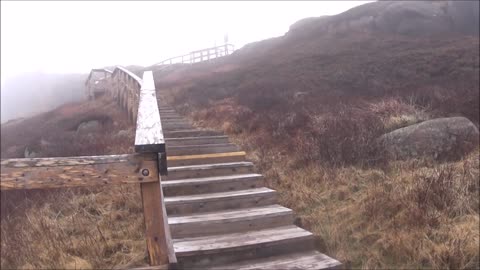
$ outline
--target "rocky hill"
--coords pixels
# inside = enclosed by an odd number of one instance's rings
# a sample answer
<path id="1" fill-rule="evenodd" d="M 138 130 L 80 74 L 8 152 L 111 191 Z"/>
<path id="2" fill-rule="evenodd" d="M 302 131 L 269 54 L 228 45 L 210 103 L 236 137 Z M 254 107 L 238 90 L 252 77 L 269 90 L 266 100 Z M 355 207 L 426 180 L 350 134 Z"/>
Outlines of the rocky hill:
<path id="1" fill-rule="evenodd" d="M 474 35 L 478 36 L 479 26 L 479 1 L 379 1 L 373 3 L 360 6 L 336 16 L 325 16 L 317 18 L 306 18 L 292 25 L 289 34 L 299 36 L 303 34 L 310 35 L 313 33 L 319 34 L 334 33 L 336 34 L 357 31 L 363 32 L 368 31 L 392 34 L 419 36 L 429 36 L 443 34 L 461 34 Z"/>
<path id="2" fill-rule="evenodd" d="M 283 36 L 249 44 L 238 50 L 230 56 L 215 62 L 186 66 L 179 65 L 164 70 L 153 67 L 158 87 L 181 87 L 187 92 L 178 96 L 193 105 L 211 100 L 233 99 L 240 104 L 250 106 L 261 100 L 268 100 L 268 104 L 276 104 L 285 108 L 278 113 L 286 113 L 293 100 L 296 106 L 311 106 L 313 111 L 330 98 L 347 100 L 354 95 L 368 98 L 399 95 L 405 97 L 413 97 L 417 105 L 430 107 L 437 116 L 464 115 L 478 124 L 479 72 L 478 1 L 430 2 L 407 1 L 401 2 L 381 1 L 358 6 L 339 15 L 305 19 L 292 25 L 290 31 Z M 264 111 L 270 109 L 264 104 L 251 109 Z M 301 92 L 305 98 L 301 101 L 293 98 Z"/>
<path id="3" fill-rule="evenodd" d="M 281 202 L 295 209 L 298 214 L 297 224 L 314 231 L 319 238 L 318 245 L 322 250 L 339 258 L 347 267 L 373 269 L 447 268 L 454 269 L 479 267 L 478 175 L 479 73 L 478 1 L 425 2 L 413 1 L 394 2 L 380 1 L 357 7 L 338 15 L 304 19 L 294 24 L 284 36 L 248 44 L 231 55 L 214 61 L 187 66 L 152 67 L 159 92 L 181 111 L 201 126 L 223 130 L 247 151 L 265 177 L 268 185 L 282 192 Z M 465 141 L 452 132 L 454 125 L 471 135 L 471 143 L 461 146 L 456 143 Z M 376 142 L 385 137 L 400 157 L 408 152 L 404 160 L 389 159 L 390 148 Z M 448 149 L 440 154 L 434 148 Z"/>

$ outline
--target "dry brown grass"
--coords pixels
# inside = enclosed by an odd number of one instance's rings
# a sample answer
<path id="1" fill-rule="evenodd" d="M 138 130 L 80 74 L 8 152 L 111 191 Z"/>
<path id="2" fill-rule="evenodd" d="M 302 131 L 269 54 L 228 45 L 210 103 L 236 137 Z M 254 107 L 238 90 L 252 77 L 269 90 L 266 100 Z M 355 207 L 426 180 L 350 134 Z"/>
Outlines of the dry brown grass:
<path id="1" fill-rule="evenodd" d="M 382 99 L 346 104 L 337 103 L 322 112 L 305 116 L 301 108 L 291 111 L 282 119 L 253 113 L 249 107 L 237 104 L 231 99 L 209 103 L 209 108 L 193 110 L 178 104 L 177 108 L 184 111 L 199 125 L 222 129 L 248 153 L 248 158 L 254 161 L 258 169 L 265 177 L 267 185 L 279 191 L 282 204 L 295 209 L 297 216 L 295 223 L 315 232 L 319 249 L 343 262 L 347 267 L 369 269 L 389 269 L 393 268 L 410 269 L 420 268 L 449 269 L 465 269 L 478 268 L 480 263 L 479 236 L 479 197 L 480 193 L 478 149 L 466 156 L 462 160 L 446 163 L 427 159 L 402 161 L 390 161 L 385 159 L 374 139 L 382 133 L 401 126 L 429 119 L 431 114 L 428 107 L 420 107 L 408 98 L 391 97 Z M 173 91 L 167 96 L 174 104 L 176 96 L 183 93 Z M 400 122 L 395 118 L 407 118 Z"/>
<path id="2" fill-rule="evenodd" d="M 1 269 L 25 269 L 40 268 L 47 269 L 122 268 L 146 265 L 147 261 L 144 233 L 143 213 L 138 185 L 127 185 L 123 186 L 17 191 L 1 192 Z M 29 146 L 41 156 L 65 156 L 119 154 L 132 152 L 134 135 L 132 125 L 125 121 L 126 117 L 116 104 L 108 99 L 103 98 L 95 101 L 65 105 L 51 112 L 2 126 L 2 158 L 22 157 L 25 146 Z M 94 119 L 103 122 L 102 130 L 89 134 L 77 134 L 75 130 L 79 123 Z M 126 130 L 126 136 L 116 136 L 120 130 Z M 48 145 L 42 144 L 40 140 L 49 141 Z"/>
<path id="3" fill-rule="evenodd" d="M 318 237 L 318 245 L 321 250 L 345 263 L 347 267 L 369 269 L 413 268 L 456 269 L 475 268 L 479 267 L 479 175 L 478 150 L 463 160 L 455 162 L 442 164 L 424 161 L 389 162 L 382 168 L 364 168 L 357 166 L 334 167 L 320 163 L 300 167 L 297 162 L 292 166 L 291 156 L 274 149 L 255 150 L 251 147 L 248 157 L 253 160 L 267 181 L 267 185 L 279 191 L 282 204 L 295 209 L 297 216 L 297 224 L 313 231 Z M 238 136 L 237 143 L 247 142 L 250 138 Z"/>
<path id="4" fill-rule="evenodd" d="M 1 221 L 1 261 L 2 269 L 30 269 L 34 268 L 61 269 L 95 269 L 118 268 L 145 265 L 147 260 L 146 255 L 144 235 L 143 210 L 138 186 L 116 186 L 112 187 L 69 189 L 29 192 L 2 192 L 2 203 L 6 205 Z M 14 201 L 16 205 L 8 205 Z"/>

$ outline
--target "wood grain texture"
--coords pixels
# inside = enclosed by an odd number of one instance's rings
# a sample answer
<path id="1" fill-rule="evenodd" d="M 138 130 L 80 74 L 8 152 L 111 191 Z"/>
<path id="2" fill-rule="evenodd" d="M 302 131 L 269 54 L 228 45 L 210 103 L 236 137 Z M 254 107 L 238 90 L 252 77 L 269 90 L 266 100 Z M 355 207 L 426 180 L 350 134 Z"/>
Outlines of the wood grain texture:
<path id="1" fill-rule="evenodd" d="M 177 260 L 174 248 L 173 241 L 170 228 L 168 221 L 168 219 L 166 207 L 164 201 L 164 197 L 163 190 L 164 189 L 160 188 L 162 201 L 161 207 L 162 205 L 162 212 L 164 225 L 165 238 L 167 251 L 168 261 L 171 269 L 172 268 L 176 268 L 177 266 Z"/>
<path id="2" fill-rule="evenodd" d="M 299 252 L 290 254 L 286 254 L 279 256 L 275 256 L 254 260 L 235 262 L 237 263 L 230 263 L 226 265 L 219 265 L 210 269 L 215 270 L 252 270 L 256 269 L 271 270 L 283 269 L 287 270 L 302 269 L 341 269 L 341 263 L 317 251 L 312 250 L 308 252 Z"/>
<path id="3" fill-rule="evenodd" d="M 246 232 L 276 227 L 293 225 L 293 217 L 292 210 L 278 205 L 269 205 L 258 207 L 237 209 L 214 212 L 201 213 L 190 215 L 169 218 L 169 222 L 172 233 L 175 238 L 195 237 L 211 235 L 225 234 L 237 232 Z"/>
<path id="4" fill-rule="evenodd" d="M 249 162 L 234 162 L 230 163 L 221 163 L 213 164 L 195 165 L 172 167 L 168 168 L 169 175 L 165 181 L 191 178 L 206 177 L 238 174 L 253 173 L 253 163 Z"/>
<path id="5" fill-rule="evenodd" d="M 165 152 L 165 144 L 160 116 L 157 103 L 154 83 L 153 79 L 153 75 L 151 71 L 146 71 L 144 74 L 143 84 L 141 89 L 139 103 L 137 121 L 135 141 L 135 152 Z"/>
<path id="6" fill-rule="evenodd" d="M 166 139 L 167 148 L 169 146 L 183 146 L 192 145 L 213 144 L 224 144 L 229 142 L 228 140 L 228 136 L 203 136 L 201 137 L 194 137 L 174 138 L 170 138 Z"/>
<path id="7" fill-rule="evenodd" d="M 240 149 L 234 144 L 230 143 L 224 143 L 222 144 L 209 144 L 197 145 L 175 146 L 168 146 L 168 153 L 175 156 L 180 155 L 193 155 L 208 154 L 219 153 L 236 152 Z"/>
<path id="8" fill-rule="evenodd" d="M 278 243 L 283 243 L 291 239 L 300 238 L 312 238 L 312 233 L 295 226 L 286 226 L 269 229 L 255 231 L 248 234 L 242 233 L 238 233 L 200 237 L 179 239 L 174 242 L 175 250 L 178 256 L 187 256 L 213 253 L 217 253 L 223 250 L 239 250 L 257 247 L 261 247 L 265 248 Z"/>
<path id="9" fill-rule="evenodd" d="M 275 204 L 277 200 L 277 195 L 275 191 L 267 188 L 254 188 L 254 189 L 204 194 L 181 196 L 166 197 L 165 202 L 168 215 L 178 215 L 217 211 L 228 209 L 235 209 L 261 206 Z"/>
<path id="10" fill-rule="evenodd" d="M 218 131 L 208 130 L 203 130 L 193 129 L 191 130 L 169 131 L 167 130 L 164 131 L 165 137 L 166 138 L 172 138 L 189 137 L 208 136 L 224 135 L 223 134 L 223 133 Z"/>
<path id="11" fill-rule="evenodd" d="M 217 176 L 211 177 L 195 178 L 175 180 L 165 181 L 162 182 L 163 192 L 168 196 L 193 195 L 195 194 L 210 193 L 232 191 L 253 188 L 258 188 L 263 186 L 263 182 L 262 175 L 258 174 L 241 174 L 239 175 Z"/>
<path id="12" fill-rule="evenodd" d="M 163 194 L 161 188 L 159 175 L 157 173 L 157 181 L 155 182 L 142 184 L 141 187 L 142 200 L 145 225 L 145 235 L 148 253 L 151 266 L 168 264 L 170 263 L 171 251 L 169 251 L 169 246 L 172 246 L 167 242 L 171 242 L 170 230 L 169 230 L 165 207 L 163 200 Z M 176 264 L 176 257 L 174 260 Z"/>
<path id="13" fill-rule="evenodd" d="M 46 158 L 24 159 L 9 159 L 1 161 L 1 175 L 0 186 L 1 190 L 26 189 L 38 189 L 85 186 L 116 184 L 136 184 L 157 181 L 156 175 L 158 174 L 156 155 L 151 154 L 129 154 L 125 155 L 98 156 L 86 157 Z M 141 174 L 145 169 L 148 170 L 148 175 Z"/>

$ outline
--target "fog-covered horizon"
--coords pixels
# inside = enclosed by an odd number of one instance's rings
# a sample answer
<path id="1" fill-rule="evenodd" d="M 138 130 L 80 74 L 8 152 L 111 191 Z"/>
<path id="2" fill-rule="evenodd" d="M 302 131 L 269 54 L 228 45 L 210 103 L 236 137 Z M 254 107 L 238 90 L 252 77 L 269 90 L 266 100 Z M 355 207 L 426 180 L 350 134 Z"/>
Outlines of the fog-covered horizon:
<path id="1" fill-rule="evenodd" d="M 116 65 L 135 65 L 148 66 L 170 57 L 187 53 L 191 51 L 225 43 L 224 36 L 228 34 L 228 40 L 238 48 L 252 42 L 282 35 L 287 31 L 290 25 L 303 18 L 337 14 L 367 1 L 322 1 L 290 2 L 286 1 L 246 2 L 227 2 L 215 1 L 211 2 L 117 1 L 53 1 L 49 2 L 33 1 L 1 1 L 1 64 L 2 86 L 6 79 L 20 73 L 31 72 L 60 73 L 88 73 L 91 68 Z"/>
<path id="2" fill-rule="evenodd" d="M 128 66 L 132 65 L 149 66 L 171 57 L 188 53 L 192 51 L 223 44 L 225 36 L 237 49 L 249 43 L 283 35 L 293 23 L 304 18 L 338 14 L 351 8 L 372 1 L 318 1 L 295 2 L 279 1 L 224 2 L 216 1 L 211 2 L 117 1 L 1 1 L 1 123 L 20 117 L 26 117 L 53 109 L 65 103 L 84 99 L 83 90 L 83 77 L 93 68 L 119 65 Z"/>

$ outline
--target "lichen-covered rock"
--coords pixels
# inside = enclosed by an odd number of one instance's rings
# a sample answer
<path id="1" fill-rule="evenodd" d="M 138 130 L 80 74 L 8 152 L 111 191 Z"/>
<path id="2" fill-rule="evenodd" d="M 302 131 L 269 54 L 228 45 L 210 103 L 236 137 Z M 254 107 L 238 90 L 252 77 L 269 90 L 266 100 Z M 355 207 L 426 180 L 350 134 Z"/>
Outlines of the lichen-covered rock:
<path id="1" fill-rule="evenodd" d="M 461 158 L 465 154 L 478 147 L 479 139 L 479 132 L 477 128 L 471 121 L 464 117 L 453 117 L 449 118 L 440 118 L 426 121 L 399 129 L 383 135 L 380 139 L 386 150 L 390 158 L 401 159 L 429 157 L 436 159 L 448 160 Z"/>
<path id="2" fill-rule="evenodd" d="M 90 133 L 98 131 L 102 128 L 102 124 L 100 121 L 96 120 L 92 120 L 90 121 L 84 122 L 79 125 L 77 129 L 77 133 Z"/>
<path id="3" fill-rule="evenodd" d="M 27 158 L 35 158 L 37 157 L 37 153 L 27 147 L 25 147 L 24 153 L 24 157 Z"/>
<path id="4" fill-rule="evenodd" d="M 130 131 L 128 130 L 120 130 L 115 136 L 120 138 L 123 137 L 128 137 L 130 133 Z"/>

